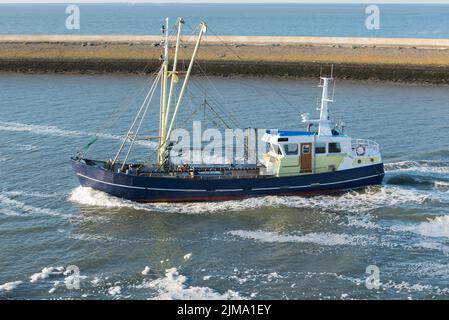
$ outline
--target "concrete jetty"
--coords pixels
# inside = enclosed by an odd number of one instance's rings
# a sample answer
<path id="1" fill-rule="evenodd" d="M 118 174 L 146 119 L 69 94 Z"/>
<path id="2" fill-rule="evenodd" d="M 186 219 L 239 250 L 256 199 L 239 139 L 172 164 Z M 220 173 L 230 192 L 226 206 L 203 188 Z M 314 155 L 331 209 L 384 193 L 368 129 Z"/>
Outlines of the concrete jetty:
<path id="1" fill-rule="evenodd" d="M 420 81 L 438 83 L 449 83 L 449 39 L 376 38 L 336 37 L 288 37 L 266 36 L 205 36 L 197 59 L 198 63 L 197 70 L 204 69 L 208 74 L 225 76 L 232 75 L 315 77 L 319 75 L 321 68 L 334 64 L 335 76 L 339 78 L 387 80 L 391 81 Z M 33 72 L 80 72 L 84 73 L 125 72 L 151 72 L 157 68 L 162 50 L 160 46 L 161 36 L 141 35 L 0 35 L 0 71 Z M 188 60 L 192 50 L 195 36 L 183 36 L 180 60 Z"/>

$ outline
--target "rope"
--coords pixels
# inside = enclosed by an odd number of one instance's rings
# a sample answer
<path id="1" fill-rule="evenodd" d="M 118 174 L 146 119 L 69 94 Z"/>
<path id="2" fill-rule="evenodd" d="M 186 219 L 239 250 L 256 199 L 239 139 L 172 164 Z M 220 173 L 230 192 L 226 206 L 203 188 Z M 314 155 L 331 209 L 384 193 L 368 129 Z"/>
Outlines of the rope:
<path id="1" fill-rule="evenodd" d="M 142 112 L 144 108 L 147 103 L 147 101 L 151 101 L 152 95 L 154 92 L 162 73 L 162 68 L 159 69 L 158 75 L 155 79 L 147 95 L 138 112 L 134 119 L 133 123 L 132 124 L 124 138 L 122 143 L 119 149 L 114 158 L 113 163 L 115 163 L 118 159 L 121 152 L 124 147 L 129 136 L 136 123 L 138 118 Z"/>
<path id="2" fill-rule="evenodd" d="M 149 94 L 149 98 L 146 102 L 146 105 L 144 110 L 133 138 L 130 144 L 130 146 L 124 160 L 121 169 L 122 171 L 131 151 L 140 129 L 143 121 L 148 110 L 152 99 L 158 85 L 153 85 L 153 86 L 150 90 Z M 155 84 L 158 82 L 161 76 L 161 72 L 159 72 L 159 74 L 154 83 Z M 127 136 L 129 137 L 129 132 Z M 126 142 L 126 137 L 125 140 Z"/>
<path id="3" fill-rule="evenodd" d="M 245 62 L 244 61 L 232 47 L 223 40 L 222 39 L 219 35 L 214 32 L 210 26 L 208 26 L 208 33 L 210 33 L 216 37 L 224 46 L 227 50 L 228 50 L 239 60 L 243 62 Z M 266 84 L 270 87 L 268 88 L 278 96 L 286 103 L 291 107 L 294 107 L 294 105 L 279 92 L 272 86 L 268 83 Z M 246 83 L 242 82 L 243 84 L 252 87 Z"/>

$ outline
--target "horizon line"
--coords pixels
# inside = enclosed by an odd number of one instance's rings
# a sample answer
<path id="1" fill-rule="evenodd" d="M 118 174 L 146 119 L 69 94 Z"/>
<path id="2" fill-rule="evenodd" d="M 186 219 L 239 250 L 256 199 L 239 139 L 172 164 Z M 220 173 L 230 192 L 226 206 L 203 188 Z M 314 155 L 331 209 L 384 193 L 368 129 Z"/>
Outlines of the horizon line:
<path id="1" fill-rule="evenodd" d="M 36 1 L 26 0 L 6 1 L 0 0 L 0 4 L 361 4 L 365 5 L 374 4 L 386 5 L 391 4 L 401 4 L 405 5 L 410 4 L 449 4 L 447 0 L 434 0 L 428 1 L 418 0 L 416 1 L 398 0 L 338 0 L 334 1 L 330 0 L 315 0 L 317 1 L 309 0 L 284 0 L 279 2 L 266 0 L 257 0 L 253 1 L 249 0 L 232 0 L 228 1 L 222 0 L 218 1 L 204 0 L 170 0 L 166 1 L 160 0 L 136 0 L 132 1 L 120 0 L 110 0 L 100 1 L 78 0 L 73 1 L 67 0 L 50 0 Z"/>

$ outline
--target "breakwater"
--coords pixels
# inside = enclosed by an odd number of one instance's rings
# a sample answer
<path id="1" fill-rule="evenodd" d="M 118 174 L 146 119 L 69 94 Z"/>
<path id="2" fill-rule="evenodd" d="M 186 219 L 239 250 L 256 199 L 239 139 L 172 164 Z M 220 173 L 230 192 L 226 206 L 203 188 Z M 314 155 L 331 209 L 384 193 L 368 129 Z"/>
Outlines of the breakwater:
<path id="1" fill-rule="evenodd" d="M 321 68 L 334 64 L 334 73 L 337 78 L 360 79 L 369 79 L 393 81 L 419 81 L 437 83 L 447 83 L 449 78 L 449 39 L 357 38 L 331 37 L 215 36 L 206 36 L 198 54 L 196 70 L 203 69 L 209 74 L 226 76 L 233 75 L 315 77 L 319 75 Z M 50 36 L 28 35 L 1 35 L 0 40 L 0 70 L 22 72 L 65 72 L 98 73 L 128 72 L 137 73 L 154 71 L 160 64 L 159 60 L 162 52 L 159 36 L 141 36 L 123 35 L 119 36 L 93 35 L 54 35 Z M 181 61 L 188 61 L 195 41 L 195 36 L 182 37 Z"/>

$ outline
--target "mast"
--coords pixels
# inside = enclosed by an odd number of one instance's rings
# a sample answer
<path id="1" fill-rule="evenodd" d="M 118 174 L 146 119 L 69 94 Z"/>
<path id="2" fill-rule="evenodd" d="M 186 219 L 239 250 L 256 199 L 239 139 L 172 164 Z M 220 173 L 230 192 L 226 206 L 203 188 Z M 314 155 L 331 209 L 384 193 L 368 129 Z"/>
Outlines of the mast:
<path id="1" fill-rule="evenodd" d="M 182 26 L 184 24 L 184 20 L 180 17 L 178 19 L 178 28 L 176 42 L 174 58 L 172 71 L 171 72 L 171 77 L 167 106 L 165 121 L 165 126 L 167 123 L 170 109 L 171 105 L 171 101 L 174 87 L 174 84 L 178 81 L 177 72 L 177 66 L 180 41 Z"/>
<path id="2" fill-rule="evenodd" d="M 320 86 L 323 88 L 322 93 L 320 112 L 319 126 L 318 135 L 332 135 L 330 124 L 330 120 L 328 106 L 328 102 L 333 102 L 333 98 L 330 89 L 329 91 L 329 87 L 333 82 L 333 77 L 320 77 L 321 81 Z"/>
<path id="3" fill-rule="evenodd" d="M 172 118 L 166 134 L 164 134 L 164 139 L 161 139 L 161 143 L 159 147 L 159 152 L 160 166 L 165 162 L 165 154 L 167 142 L 170 136 L 181 102 L 187 86 L 197 53 L 202 37 L 207 30 L 207 24 L 204 22 L 202 22 L 199 27 L 199 32 L 198 36 L 192 55 L 187 72 L 180 91 L 178 99 L 176 103 Z"/>
<path id="4" fill-rule="evenodd" d="M 318 136 L 332 135 L 331 122 L 329 114 L 329 110 L 328 103 L 333 102 L 334 93 L 335 89 L 335 82 L 333 76 L 333 72 L 331 72 L 331 76 L 329 77 L 320 76 L 320 80 L 319 87 L 323 87 L 320 107 L 320 118 L 312 120 L 308 118 L 308 113 L 301 114 L 302 119 L 303 118 L 302 122 L 310 125 L 314 124 L 318 125 Z"/>
<path id="5" fill-rule="evenodd" d="M 169 20 L 168 16 L 165 20 L 165 27 L 162 28 L 162 32 L 163 32 L 165 36 L 164 43 L 164 56 L 162 70 L 163 68 L 163 73 L 161 85 L 160 113 L 159 135 L 161 144 L 165 139 L 166 124 L 165 117 L 166 119 L 167 99 L 167 87 L 168 69 L 169 59 L 168 55 L 169 37 L 168 39 L 169 33 Z M 161 159 L 159 156 L 159 163 Z"/>
<path id="6" fill-rule="evenodd" d="M 182 25 L 184 24 L 184 20 L 180 17 L 178 17 L 177 22 L 177 26 L 178 26 L 176 42 L 174 58 L 172 70 L 170 74 L 171 77 L 169 91 L 166 105 L 165 110 L 165 115 L 163 119 L 162 118 L 163 124 L 163 135 L 161 135 L 161 141 L 165 140 L 166 129 L 169 115 L 174 87 L 174 84 L 178 82 L 177 69 L 178 56 L 179 50 L 181 33 L 182 29 Z M 158 158 L 159 163 L 163 163 L 163 158 L 161 153 L 159 153 L 159 160 Z"/>

